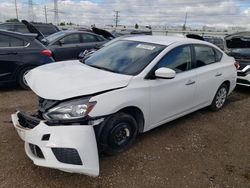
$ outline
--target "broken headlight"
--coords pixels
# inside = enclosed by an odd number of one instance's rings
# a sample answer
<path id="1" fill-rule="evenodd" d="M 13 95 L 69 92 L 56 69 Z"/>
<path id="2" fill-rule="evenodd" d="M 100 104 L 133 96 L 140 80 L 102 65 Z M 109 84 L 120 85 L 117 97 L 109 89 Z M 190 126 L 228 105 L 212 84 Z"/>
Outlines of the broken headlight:
<path id="1" fill-rule="evenodd" d="M 52 108 L 47 112 L 43 115 L 45 119 L 52 120 L 70 120 L 75 119 L 82 118 L 88 115 L 91 110 L 92 110 L 96 103 L 97 102 L 89 102 L 89 98 L 83 98 L 85 99 L 80 99 L 69 101 L 63 102 L 58 105 L 57 106 Z"/>

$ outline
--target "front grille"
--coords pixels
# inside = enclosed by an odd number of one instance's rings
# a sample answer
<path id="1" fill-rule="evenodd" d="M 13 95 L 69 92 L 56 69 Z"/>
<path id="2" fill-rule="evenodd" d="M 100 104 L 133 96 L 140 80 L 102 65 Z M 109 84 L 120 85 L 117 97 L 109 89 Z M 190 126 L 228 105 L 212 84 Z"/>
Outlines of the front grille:
<path id="1" fill-rule="evenodd" d="M 33 155 L 39 158 L 43 158 L 44 160 L 44 156 L 41 150 L 38 146 L 33 144 L 29 144 L 30 149 Z"/>
<path id="2" fill-rule="evenodd" d="M 32 129 L 33 128 L 37 126 L 40 122 L 40 120 L 32 116 L 29 116 L 21 112 L 20 112 L 18 113 L 17 114 L 18 120 L 20 125 L 23 127 Z"/>
<path id="3" fill-rule="evenodd" d="M 59 103 L 59 101 L 57 100 L 52 100 L 46 99 L 39 97 L 38 100 L 38 104 L 39 102 L 38 107 L 39 111 L 42 113 L 46 112 L 47 110 L 53 107 Z"/>
<path id="4" fill-rule="evenodd" d="M 76 149 L 70 148 L 52 148 L 52 152 L 53 152 L 57 160 L 63 163 L 71 164 L 76 165 L 82 165 L 82 162 L 80 157 Z"/>

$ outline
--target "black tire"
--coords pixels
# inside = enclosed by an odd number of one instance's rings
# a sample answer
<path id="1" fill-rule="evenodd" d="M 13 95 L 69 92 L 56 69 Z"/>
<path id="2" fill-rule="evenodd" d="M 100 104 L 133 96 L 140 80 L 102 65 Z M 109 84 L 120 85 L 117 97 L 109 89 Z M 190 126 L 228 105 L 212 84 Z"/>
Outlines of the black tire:
<path id="1" fill-rule="evenodd" d="M 26 82 L 24 81 L 24 77 L 27 73 L 29 71 L 35 67 L 26 67 L 22 69 L 18 72 L 17 77 L 17 83 L 21 88 L 26 90 L 30 89 Z"/>
<path id="2" fill-rule="evenodd" d="M 213 111 L 217 111 L 221 109 L 224 105 L 226 101 L 227 97 L 228 91 L 229 88 L 228 88 L 227 84 L 222 84 L 217 91 L 214 97 L 212 104 L 210 105 L 210 109 Z"/>
<path id="3" fill-rule="evenodd" d="M 138 133 L 138 126 L 136 121 L 131 115 L 121 112 L 120 112 L 111 116 L 107 119 L 105 121 L 102 130 L 100 134 L 100 138 L 98 140 L 98 145 L 102 145 L 102 151 L 107 154 L 110 155 L 114 155 L 122 152 L 129 148 L 134 142 Z"/>

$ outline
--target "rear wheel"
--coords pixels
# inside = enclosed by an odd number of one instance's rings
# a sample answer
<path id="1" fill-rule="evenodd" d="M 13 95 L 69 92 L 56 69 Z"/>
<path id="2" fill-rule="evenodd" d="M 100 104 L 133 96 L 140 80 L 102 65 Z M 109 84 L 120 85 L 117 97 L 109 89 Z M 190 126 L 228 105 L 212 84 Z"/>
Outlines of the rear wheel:
<path id="1" fill-rule="evenodd" d="M 26 80 L 25 81 L 25 76 L 30 70 L 34 68 L 35 67 L 27 67 L 25 68 L 24 68 L 20 71 L 19 72 L 17 76 L 17 84 L 23 89 L 24 89 L 28 90 L 29 88 L 29 87 Z"/>
<path id="2" fill-rule="evenodd" d="M 115 114 L 108 118 L 105 122 L 104 126 L 100 135 L 99 143 L 105 147 L 103 149 L 105 154 L 113 155 L 122 152 L 127 149 L 132 145 L 135 140 L 138 133 L 138 128 L 136 120 L 130 115 L 122 112 Z"/>
<path id="3" fill-rule="evenodd" d="M 220 110 L 224 105 L 226 101 L 228 92 L 228 86 L 226 84 L 222 84 L 218 90 L 217 91 L 214 98 L 212 103 L 210 107 L 211 110 L 216 111 Z"/>

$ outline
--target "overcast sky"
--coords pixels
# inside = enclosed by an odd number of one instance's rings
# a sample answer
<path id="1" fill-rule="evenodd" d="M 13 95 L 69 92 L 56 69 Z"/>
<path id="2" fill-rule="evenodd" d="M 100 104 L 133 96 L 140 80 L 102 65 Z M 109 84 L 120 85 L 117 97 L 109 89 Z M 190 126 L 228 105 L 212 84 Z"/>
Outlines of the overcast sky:
<path id="1" fill-rule="evenodd" d="M 133 25 L 137 23 L 140 25 L 183 25 L 186 13 L 187 11 L 187 26 L 191 26 L 193 27 L 206 25 L 209 26 L 246 26 L 250 28 L 250 0 L 152 0 L 85 0 L 58 0 L 59 14 L 59 18 L 60 22 L 64 21 L 84 25 L 89 25 L 94 24 L 99 25 L 114 24 L 114 10 L 120 11 L 119 16 L 119 24 L 126 25 Z M 44 6 L 47 6 L 49 22 L 54 22 L 54 16 L 53 9 L 54 7 L 53 0 L 33 0 L 34 21 L 45 21 L 44 10 Z M 0 21 L 16 17 L 15 11 L 14 0 L 0 0 Z M 17 2 L 19 17 L 21 19 L 28 19 L 28 0 L 16 0 Z"/>

